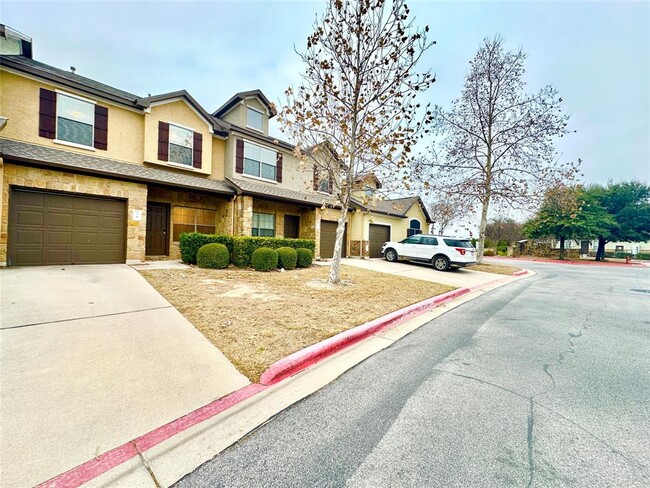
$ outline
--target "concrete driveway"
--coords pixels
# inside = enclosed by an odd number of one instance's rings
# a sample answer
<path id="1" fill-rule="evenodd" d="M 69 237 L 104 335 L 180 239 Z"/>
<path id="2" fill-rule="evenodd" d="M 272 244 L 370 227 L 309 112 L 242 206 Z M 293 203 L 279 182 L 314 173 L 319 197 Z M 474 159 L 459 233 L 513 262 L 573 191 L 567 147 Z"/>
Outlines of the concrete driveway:
<path id="1" fill-rule="evenodd" d="M 417 263 L 403 262 L 389 262 L 382 258 L 364 259 L 347 258 L 342 260 L 343 264 L 374 271 L 402 276 L 414 279 L 424 280 L 459 287 L 466 287 L 471 288 L 482 285 L 491 281 L 504 278 L 504 275 L 495 274 L 476 271 L 472 271 L 471 267 L 456 269 L 444 272 L 435 270 L 431 265 Z"/>
<path id="2" fill-rule="evenodd" d="M 132 268 L 126 265 L 94 265 L 90 266 L 58 266 L 0 269 L 0 462 L 0 486 L 33 486 L 248 384 L 248 380 L 200 333 Z"/>

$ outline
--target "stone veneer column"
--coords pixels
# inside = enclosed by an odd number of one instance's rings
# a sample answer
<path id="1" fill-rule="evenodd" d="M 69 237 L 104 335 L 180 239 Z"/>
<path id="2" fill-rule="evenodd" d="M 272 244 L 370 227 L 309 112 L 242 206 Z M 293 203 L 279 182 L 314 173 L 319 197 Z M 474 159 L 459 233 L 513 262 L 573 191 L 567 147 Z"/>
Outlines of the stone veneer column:
<path id="1" fill-rule="evenodd" d="M 253 209 L 253 197 L 243 195 L 239 195 L 235 201 L 235 218 L 234 235 L 241 236 L 250 236 L 252 231 Z"/>

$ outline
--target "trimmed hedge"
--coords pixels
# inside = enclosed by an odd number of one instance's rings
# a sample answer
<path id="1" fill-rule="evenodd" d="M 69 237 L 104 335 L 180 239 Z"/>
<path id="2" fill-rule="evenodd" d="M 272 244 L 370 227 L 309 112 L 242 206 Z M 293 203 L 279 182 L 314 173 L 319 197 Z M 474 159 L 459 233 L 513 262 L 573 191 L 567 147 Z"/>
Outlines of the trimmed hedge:
<path id="1" fill-rule="evenodd" d="M 304 248 L 296 248 L 297 256 L 297 267 L 309 267 L 312 265 L 313 257 L 313 253 L 310 249 Z"/>
<path id="2" fill-rule="evenodd" d="M 225 246 L 231 254 L 233 250 L 233 238 L 230 236 L 215 234 L 203 234 L 194 232 L 192 233 L 181 233 L 179 241 L 180 249 L 182 261 L 187 264 L 197 264 L 197 254 L 200 248 L 207 244 L 214 243 L 219 243 L 225 245 Z"/>
<path id="3" fill-rule="evenodd" d="M 198 266 L 202 268 L 219 269 L 224 269 L 228 267 L 230 260 L 230 253 L 225 245 L 218 243 L 211 243 L 203 246 L 198 250 L 196 258 Z"/>
<path id="4" fill-rule="evenodd" d="M 251 264 L 254 269 L 258 271 L 269 271 L 277 269 L 278 259 L 278 252 L 274 249 L 266 247 L 260 247 L 253 252 L 251 259 Z"/>
<path id="5" fill-rule="evenodd" d="M 495 251 L 492 249 L 484 249 L 483 255 L 486 256 L 495 256 Z"/>
<path id="6" fill-rule="evenodd" d="M 299 248 L 306 248 L 314 251 L 315 247 L 315 241 L 307 239 L 272 238 L 262 237 L 236 236 L 232 238 L 233 242 L 232 263 L 238 267 L 246 267 L 250 265 L 254 251 L 260 248 L 264 247 L 273 249 L 277 249 L 282 247 Z"/>
<path id="7" fill-rule="evenodd" d="M 218 234 L 182 233 L 179 240 L 182 262 L 189 264 L 197 264 L 197 251 L 204 245 L 212 243 L 219 243 L 225 245 L 231 256 L 231 263 L 238 267 L 248 267 L 251 263 L 251 258 L 254 251 L 259 248 L 264 247 L 275 249 L 283 247 L 289 247 L 294 249 L 303 248 L 309 249 L 313 253 L 315 249 L 315 241 L 310 239 L 269 238 L 265 237 L 237 236 L 236 237 Z"/>
<path id="8" fill-rule="evenodd" d="M 278 268 L 283 268 L 286 270 L 292 270 L 296 268 L 297 260 L 297 254 L 296 249 L 289 247 L 281 247 L 277 249 L 278 257 Z"/>

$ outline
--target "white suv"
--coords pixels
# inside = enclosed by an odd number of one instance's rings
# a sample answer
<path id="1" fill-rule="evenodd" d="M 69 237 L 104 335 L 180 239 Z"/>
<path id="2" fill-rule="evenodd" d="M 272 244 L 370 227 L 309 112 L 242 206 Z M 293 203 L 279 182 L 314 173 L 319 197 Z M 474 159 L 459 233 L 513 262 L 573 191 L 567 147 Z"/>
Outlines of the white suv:
<path id="1" fill-rule="evenodd" d="M 437 271 L 446 271 L 452 267 L 462 267 L 476 264 L 476 252 L 469 239 L 423 234 L 417 234 L 398 242 L 385 242 L 382 247 L 382 253 L 385 259 L 391 262 L 401 259 L 431 263 Z"/>

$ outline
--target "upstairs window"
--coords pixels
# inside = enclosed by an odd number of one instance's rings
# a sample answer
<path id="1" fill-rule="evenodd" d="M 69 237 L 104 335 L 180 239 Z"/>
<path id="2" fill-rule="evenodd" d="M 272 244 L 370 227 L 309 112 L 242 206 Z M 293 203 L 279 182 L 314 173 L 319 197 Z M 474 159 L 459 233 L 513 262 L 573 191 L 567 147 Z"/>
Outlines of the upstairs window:
<path id="1" fill-rule="evenodd" d="M 169 162 L 171 162 L 188 166 L 192 166 L 193 145 L 194 131 L 178 126 L 169 123 Z"/>
<path id="2" fill-rule="evenodd" d="M 276 172 L 277 154 L 276 152 L 248 142 L 244 142 L 244 158 L 243 173 L 247 175 L 263 178 L 269 180 L 276 181 Z"/>
<path id="3" fill-rule="evenodd" d="M 374 196 L 375 190 L 372 186 L 366 185 L 365 185 L 364 189 L 366 197 L 371 198 L 375 197 Z"/>
<path id="4" fill-rule="evenodd" d="M 318 183 L 318 191 L 321 192 L 327 193 L 331 193 L 330 185 L 330 181 L 329 178 L 325 177 L 320 177 Z"/>
<path id="5" fill-rule="evenodd" d="M 95 112 L 95 104 L 79 98 L 57 93 L 56 107 L 57 115 L 56 140 L 68 142 L 89 147 L 93 147 Z"/>
<path id="6" fill-rule="evenodd" d="M 407 231 L 407 237 L 409 237 L 413 235 L 421 234 L 422 233 L 420 221 L 416 219 L 411 219 L 409 223 L 409 227 Z"/>
<path id="7" fill-rule="evenodd" d="M 261 132 L 263 131 L 263 115 L 261 112 L 247 106 L 247 127 L 254 129 Z"/>
<path id="8" fill-rule="evenodd" d="M 274 237 L 275 233 L 275 214 L 253 213 L 252 236 L 267 237 Z"/>

